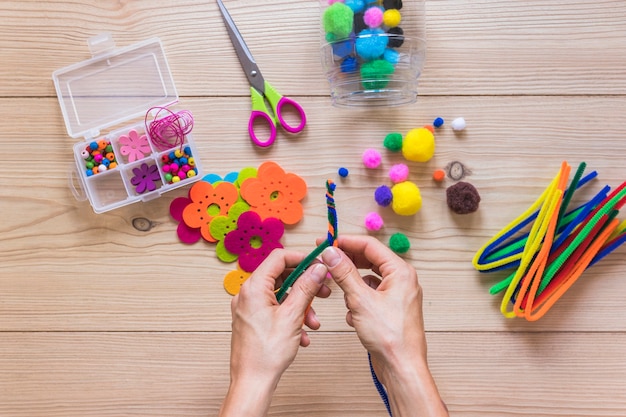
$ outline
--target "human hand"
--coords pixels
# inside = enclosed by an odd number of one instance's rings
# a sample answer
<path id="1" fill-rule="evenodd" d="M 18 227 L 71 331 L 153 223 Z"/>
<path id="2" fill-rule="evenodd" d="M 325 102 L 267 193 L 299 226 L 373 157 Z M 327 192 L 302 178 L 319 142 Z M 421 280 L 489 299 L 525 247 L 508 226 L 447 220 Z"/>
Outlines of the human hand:
<path id="1" fill-rule="evenodd" d="M 264 415 L 269 407 L 272 395 L 282 374 L 294 360 L 299 346 L 308 346 L 311 340 L 302 325 L 315 330 L 321 326 L 313 309 L 309 307 L 315 296 L 328 297 L 330 290 L 324 283 L 328 270 L 322 263 L 316 263 L 310 266 L 295 283 L 286 299 L 280 305 L 276 300 L 275 289 L 288 275 L 289 269 L 293 269 L 304 259 L 304 255 L 297 252 L 276 248 L 243 285 L 239 294 L 232 299 L 231 308 L 232 314 L 231 365 L 231 385 L 219 416 L 249 416 Z"/>
<path id="2" fill-rule="evenodd" d="M 351 236 L 341 235 L 337 241 L 339 248 L 329 247 L 322 254 L 322 258 L 333 278 L 344 292 L 345 303 L 348 309 L 346 320 L 349 325 L 354 327 L 361 342 L 371 355 L 374 369 L 379 379 L 389 390 L 391 407 L 395 416 L 413 415 L 434 416 L 447 416 L 447 411 L 428 368 L 427 359 L 427 348 L 422 311 L 422 291 L 414 268 L 375 238 L 367 236 Z M 357 269 L 366 269 L 372 272 L 362 276 Z"/>

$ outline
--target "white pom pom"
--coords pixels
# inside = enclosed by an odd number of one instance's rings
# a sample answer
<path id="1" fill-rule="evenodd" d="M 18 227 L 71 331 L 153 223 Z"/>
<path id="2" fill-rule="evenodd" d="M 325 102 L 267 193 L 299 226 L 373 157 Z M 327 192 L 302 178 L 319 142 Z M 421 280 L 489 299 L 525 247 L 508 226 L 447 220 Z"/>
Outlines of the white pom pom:
<path id="1" fill-rule="evenodd" d="M 459 118 L 454 119 L 451 124 L 452 129 L 455 131 L 461 131 L 465 129 L 466 127 L 466 122 L 464 118 L 463 117 L 459 117 Z"/>

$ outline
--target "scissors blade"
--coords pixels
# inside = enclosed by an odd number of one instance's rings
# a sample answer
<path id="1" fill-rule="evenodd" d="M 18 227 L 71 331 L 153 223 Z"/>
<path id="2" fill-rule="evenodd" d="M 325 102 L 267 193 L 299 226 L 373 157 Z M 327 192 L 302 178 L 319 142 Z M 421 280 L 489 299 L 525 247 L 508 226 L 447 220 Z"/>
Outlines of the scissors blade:
<path id="1" fill-rule="evenodd" d="M 262 94 L 264 94 L 264 79 L 253 57 L 242 36 L 229 13 L 221 0 L 216 0 L 226 26 L 230 38 L 243 69 L 250 84 Z"/>

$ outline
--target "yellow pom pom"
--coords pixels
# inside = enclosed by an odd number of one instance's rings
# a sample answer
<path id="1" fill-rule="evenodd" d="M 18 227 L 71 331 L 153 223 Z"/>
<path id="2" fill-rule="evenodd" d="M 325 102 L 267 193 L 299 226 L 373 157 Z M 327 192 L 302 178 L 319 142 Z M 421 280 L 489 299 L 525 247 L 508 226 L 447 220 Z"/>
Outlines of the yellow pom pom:
<path id="1" fill-rule="evenodd" d="M 392 208 L 395 213 L 400 215 L 407 216 L 413 215 L 421 209 L 422 203 L 421 193 L 417 185 L 409 181 L 405 181 L 394 185 L 391 189 L 393 198 L 392 203 Z"/>
<path id="2" fill-rule="evenodd" d="M 408 132 L 404 139 L 402 147 L 402 153 L 407 160 L 419 162 L 425 162 L 429 160 L 433 157 L 435 150 L 435 142 L 433 133 L 424 127 L 413 129 Z"/>
<path id="3" fill-rule="evenodd" d="M 383 17 L 383 21 L 384 25 L 391 28 L 399 25 L 401 21 L 401 15 L 398 9 L 389 9 L 384 12 Z"/>

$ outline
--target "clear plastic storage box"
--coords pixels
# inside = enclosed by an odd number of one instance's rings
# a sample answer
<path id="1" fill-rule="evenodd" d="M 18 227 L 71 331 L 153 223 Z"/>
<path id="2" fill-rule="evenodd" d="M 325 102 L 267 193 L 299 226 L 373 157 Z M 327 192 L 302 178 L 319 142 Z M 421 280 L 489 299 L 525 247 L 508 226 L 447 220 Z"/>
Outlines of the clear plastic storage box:
<path id="1" fill-rule="evenodd" d="M 75 197 L 80 200 L 89 199 L 95 213 L 101 213 L 139 201 L 149 201 L 166 192 L 196 181 L 203 175 L 199 158 L 191 133 L 187 133 L 181 141 L 164 144 L 151 140 L 143 119 L 151 120 L 159 109 L 166 109 L 179 100 L 160 39 L 154 38 L 122 48 L 116 48 L 113 40 L 109 34 L 103 34 L 89 39 L 88 43 L 92 54 L 92 58 L 55 71 L 52 76 L 68 133 L 73 138 L 85 138 L 73 146 L 76 169 L 72 170 L 70 184 Z M 136 121 L 141 116 L 142 122 Z"/>

